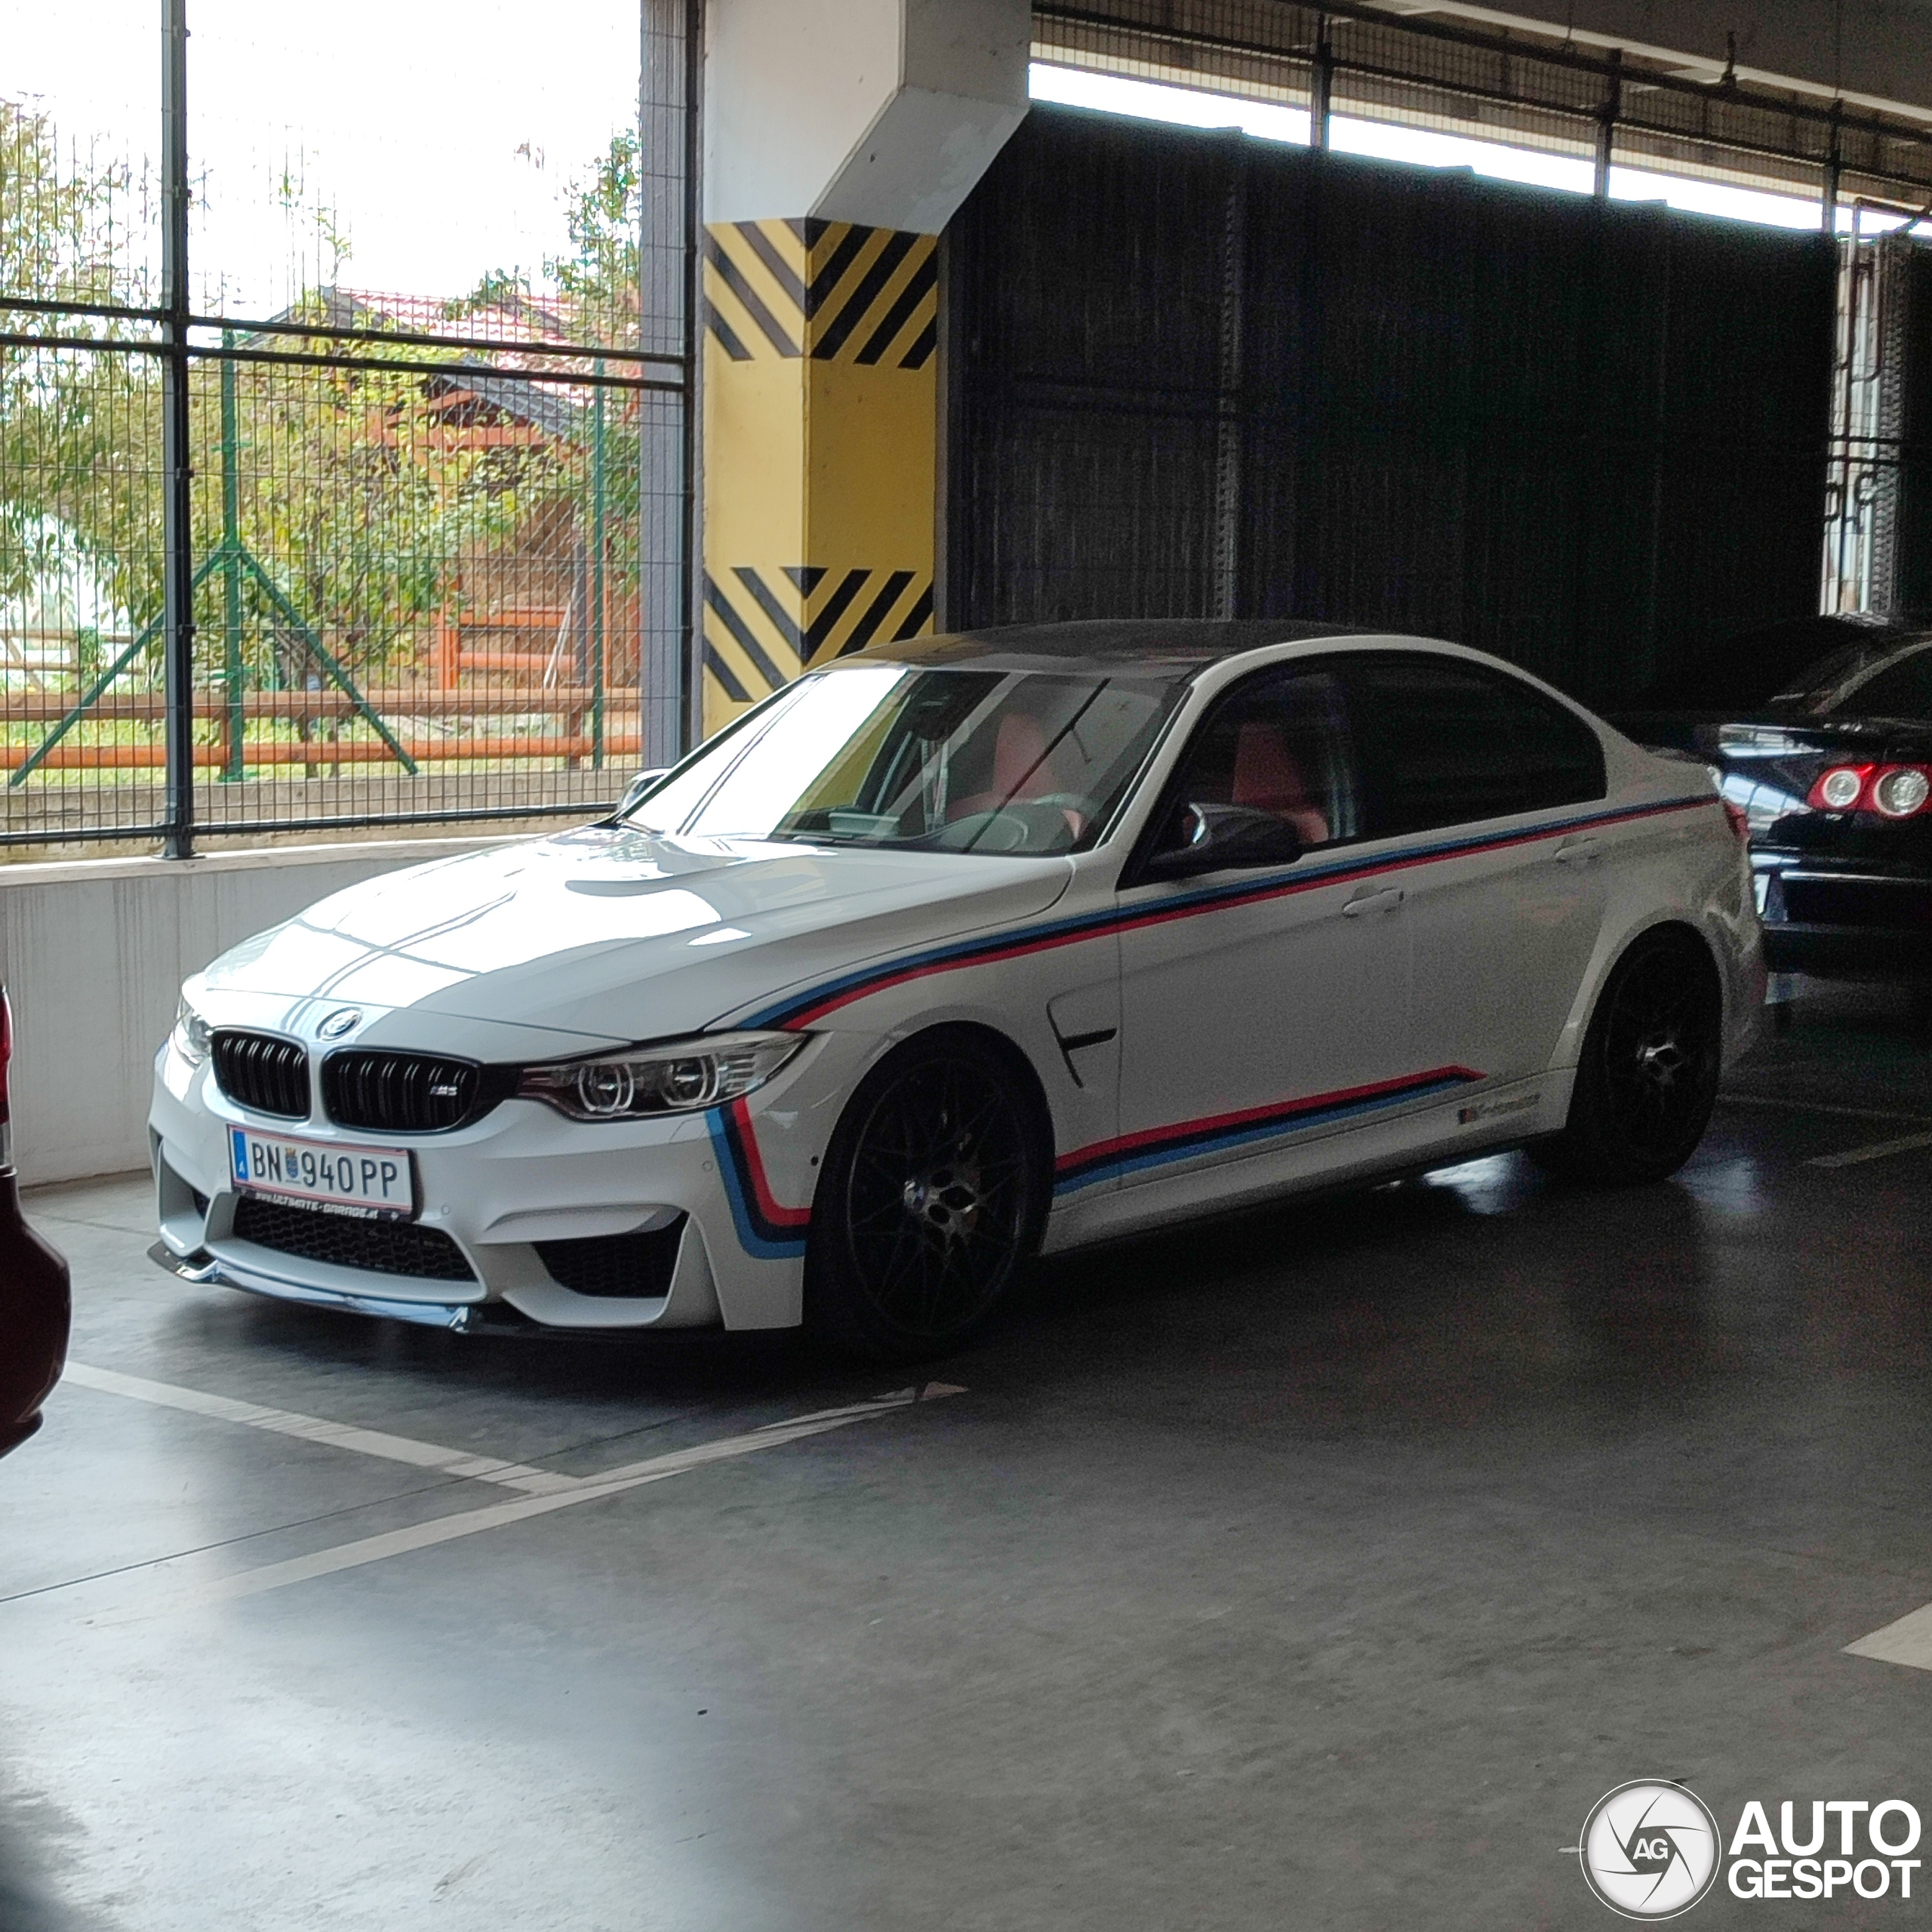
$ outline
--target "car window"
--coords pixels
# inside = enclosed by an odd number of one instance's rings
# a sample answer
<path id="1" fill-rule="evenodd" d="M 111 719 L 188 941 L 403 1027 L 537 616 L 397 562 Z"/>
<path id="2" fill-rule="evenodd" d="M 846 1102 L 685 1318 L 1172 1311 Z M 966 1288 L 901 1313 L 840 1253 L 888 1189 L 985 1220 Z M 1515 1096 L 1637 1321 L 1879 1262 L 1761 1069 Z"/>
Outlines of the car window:
<path id="1" fill-rule="evenodd" d="M 663 832 L 830 844 L 886 846 L 958 853 L 1041 854 L 1084 849 L 1097 838 L 1139 770 L 1181 688 L 1181 678 L 857 664 L 801 678 L 749 728 L 701 751 L 635 806 L 625 822 Z"/>
<path id="2" fill-rule="evenodd" d="M 1358 811 L 1343 687 L 1332 669 L 1299 665 L 1256 672 L 1225 694 L 1194 733 L 1163 800 L 1155 850 L 1183 839 L 1180 822 L 1190 805 L 1208 804 L 1242 807 L 1277 816 L 1293 827 L 1304 848 L 1326 845 L 1358 836 Z"/>
<path id="3" fill-rule="evenodd" d="M 1883 718 L 1932 721 L 1932 647 L 1919 648 L 1855 686 L 1833 706 L 1834 712 Z"/>
<path id="4" fill-rule="evenodd" d="M 1366 836 L 1380 838 L 1544 809 L 1603 797 L 1607 785 L 1601 745 L 1595 733 L 1574 713 L 1514 678 L 1455 660 L 1423 654 L 1390 653 L 1338 660 L 1348 690 L 1361 768 Z"/>

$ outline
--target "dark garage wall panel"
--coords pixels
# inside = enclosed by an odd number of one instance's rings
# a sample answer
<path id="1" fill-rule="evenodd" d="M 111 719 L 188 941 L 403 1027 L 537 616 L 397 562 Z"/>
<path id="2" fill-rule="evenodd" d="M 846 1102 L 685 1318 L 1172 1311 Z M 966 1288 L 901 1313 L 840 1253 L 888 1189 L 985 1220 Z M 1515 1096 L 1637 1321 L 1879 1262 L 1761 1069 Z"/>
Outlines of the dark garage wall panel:
<path id="1" fill-rule="evenodd" d="M 1496 651 L 1598 701 L 1626 696 L 1713 636 L 1815 610 L 1832 347 L 1833 254 L 1823 238 L 1774 232 L 1060 109 L 1036 109 L 948 232 L 948 623 L 958 626 L 1108 615 L 1304 616 L 1440 634 Z"/>
<path id="2" fill-rule="evenodd" d="M 1932 247 L 1912 248 L 1900 265 L 1905 308 L 1897 385 L 1899 399 L 1897 422 L 1890 427 L 1900 440 L 1894 457 L 1899 466 L 1898 504 L 1894 531 L 1890 589 L 1897 609 L 1932 616 Z"/>

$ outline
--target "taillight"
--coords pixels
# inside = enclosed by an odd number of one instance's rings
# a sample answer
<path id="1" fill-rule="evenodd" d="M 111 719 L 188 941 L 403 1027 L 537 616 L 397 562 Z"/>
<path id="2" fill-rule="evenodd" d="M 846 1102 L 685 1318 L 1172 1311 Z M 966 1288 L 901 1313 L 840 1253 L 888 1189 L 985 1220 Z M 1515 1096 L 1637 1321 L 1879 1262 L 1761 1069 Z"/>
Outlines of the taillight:
<path id="1" fill-rule="evenodd" d="M 1924 768 L 1913 764 L 1885 767 L 1869 786 L 1872 804 L 1882 816 L 1895 819 L 1909 817 L 1924 810 L 1932 795 L 1932 776 Z"/>
<path id="2" fill-rule="evenodd" d="M 1832 766 L 1822 773 L 1812 787 L 1807 801 L 1812 809 L 1840 812 L 1863 809 L 1896 820 L 1915 816 L 1932 803 L 1932 771 L 1918 764 L 1876 764 L 1863 763 Z"/>
<path id="3" fill-rule="evenodd" d="M 1869 764 L 1849 764 L 1830 767 L 1815 781 L 1807 801 L 1811 809 L 1847 812 L 1857 808 L 1864 797 L 1866 785 L 1875 768 Z"/>

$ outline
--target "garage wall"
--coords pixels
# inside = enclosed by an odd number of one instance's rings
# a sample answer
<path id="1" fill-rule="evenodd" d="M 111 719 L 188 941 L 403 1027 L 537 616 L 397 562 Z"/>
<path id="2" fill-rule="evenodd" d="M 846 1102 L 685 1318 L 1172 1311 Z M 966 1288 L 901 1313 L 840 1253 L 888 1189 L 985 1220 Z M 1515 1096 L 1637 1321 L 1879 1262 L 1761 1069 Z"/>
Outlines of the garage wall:
<path id="1" fill-rule="evenodd" d="M 1886 371 L 1890 407 L 1881 423 L 1881 432 L 1899 438 L 1891 454 L 1898 467 L 1895 503 L 1886 555 L 1875 561 L 1875 591 L 1882 589 L 1890 608 L 1932 619 L 1932 247 L 1909 244 L 1898 250 L 1897 271 L 1888 293 L 1898 310 L 1897 328 L 1884 333 L 1887 351 L 1896 355 L 1896 367 Z"/>
<path id="2" fill-rule="evenodd" d="M 16 1158 L 26 1185 L 143 1168 L 148 1163 L 145 1121 L 154 1054 L 174 1021 L 180 982 L 231 946 L 339 889 L 399 867 L 497 842 L 475 838 L 343 844 L 229 854 L 184 862 L 140 859 L 0 867 L 0 978 L 8 987 L 17 1023 L 11 1089 Z"/>
<path id="3" fill-rule="evenodd" d="M 1111 615 L 1297 616 L 1412 629 L 1494 650 L 1597 702 L 1631 695 L 1658 669 L 1743 626 L 1815 611 L 1831 365 L 1834 257 L 1824 239 L 1066 109 L 1037 106 L 946 233 L 947 625 Z"/>

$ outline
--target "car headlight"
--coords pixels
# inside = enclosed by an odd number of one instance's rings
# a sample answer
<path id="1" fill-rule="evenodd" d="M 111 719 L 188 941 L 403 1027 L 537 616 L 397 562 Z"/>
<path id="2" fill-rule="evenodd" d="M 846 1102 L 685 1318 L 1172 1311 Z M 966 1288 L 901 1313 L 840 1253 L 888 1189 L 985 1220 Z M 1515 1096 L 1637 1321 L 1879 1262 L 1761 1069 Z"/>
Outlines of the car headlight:
<path id="1" fill-rule="evenodd" d="M 198 1066 L 207 1060 L 211 1048 L 211 1032 L 206 1020 L 183 996 L 180 1000 L 171 1041 L 174 1051 L 191 1066 Z"/>
<path id="2" fill-rule="evenodd" d="M 798 1033 L 744 1032 L 697 1037 L 610 1055 L 528 1068 L 521 1074 L 518 1096 L 543 1100 L 574 1119 L 589 1121 L 636 1118 L 662 1114 L 697 1111 L 735 1100 L 764 1084 L 801 1048 L 807 1036 Z"/>

